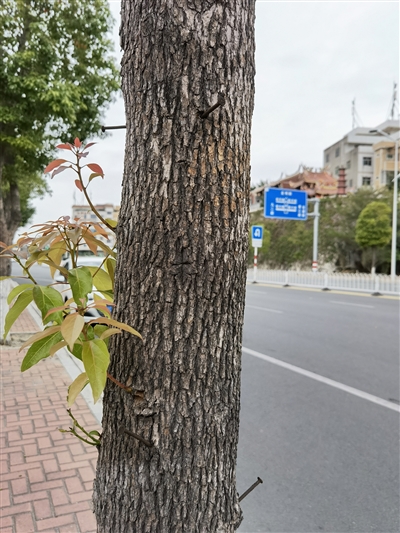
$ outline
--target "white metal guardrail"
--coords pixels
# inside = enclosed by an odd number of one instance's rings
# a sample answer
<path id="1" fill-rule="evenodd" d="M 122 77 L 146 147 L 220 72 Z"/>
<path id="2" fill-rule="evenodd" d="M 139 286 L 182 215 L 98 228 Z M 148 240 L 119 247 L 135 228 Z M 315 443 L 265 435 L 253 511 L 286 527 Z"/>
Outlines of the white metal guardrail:
<path id="1" fill-rule="evenodd" d="M 396 276 L 396 280 L 392 280 L 391 276 L 379 274 L 375 275 L 356 273 L 357 274 L 334 273 L 330 274 L 321 272 L 303 271 L 294 271 L 274 270 L 264 269 L 259 267 L 257 273 L 257 281 L 263 283 L 286 286 L 299 286 L 329 290 L 335 289 L 340 290 L 361 292 L 373 294 L 379 294 L 400 295 L 400 277 Z M 248 269 L 248 273 L 247 277 L 248 281 L 253 281 L 253 269 Z"/>

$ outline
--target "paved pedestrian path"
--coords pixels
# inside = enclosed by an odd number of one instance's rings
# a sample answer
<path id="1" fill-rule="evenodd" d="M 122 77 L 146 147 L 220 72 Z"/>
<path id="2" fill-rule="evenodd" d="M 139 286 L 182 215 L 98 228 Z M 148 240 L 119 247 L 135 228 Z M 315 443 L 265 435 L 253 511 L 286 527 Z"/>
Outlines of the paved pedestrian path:
<path id="1" fill-rule="evenodd" d="M 49 358 L 21 374 L 20 365 L 26 351 L 18 352 L 22 336 L 40 329 L 26 309 L 11 330 L 13 341 L 11 346 L 1 345 L 1 433 L 0 500 L 1 506 L 0 533 L 95 533 L 96 525 L 91 502 L 97 452 L 96 448 L 85 444 L 72 435 L 59 432 L 57 428 L 69 429 L 71 421 L 66 411 L 66 400 L 67 388 L 71 381 L 57 357 Z M 77 420 L 88 429 L 100 429 L 83 398 L 79 397 L 72 411 Z"/>

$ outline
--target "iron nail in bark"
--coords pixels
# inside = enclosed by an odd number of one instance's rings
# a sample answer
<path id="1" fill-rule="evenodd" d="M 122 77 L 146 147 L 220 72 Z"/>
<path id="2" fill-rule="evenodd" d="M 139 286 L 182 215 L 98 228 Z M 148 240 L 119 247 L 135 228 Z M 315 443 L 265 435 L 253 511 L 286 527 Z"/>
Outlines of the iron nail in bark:
<path id="1" fill-rule="evenodd" d="M 126 125 L 110 126 L 103 126 L 105 125 L 101 126 L 101 131 L 104 132 L 107 130 L 124 129 L 126 128 Z"/>
<path id="2" fill-rule="evenodd" d="M 132 432 L 123 427 L 121 427 L 120 432 L 132 437 L 138 440 L 148 447 L 150 448 L 153 447 L 153 443 L 149 441 L 148 441 L 135 433 Z"/>
<path id="3" fill-rule="evenodd" d="M 206 119 L 210 113 L 219 107 L 225 104 L 225 97 L 223 93 L 219 93 L 217 103 L 213 105 L 207 109 L 201 112 L 200 111 L 200 116 L 202 119 Z"/>
<path id="4" fill-rule="evenodd" d="M 258 477 L 256 482 L 251 485 L 239 498 L 239 502 L 241 501 L 251 492 L 261 483 L 263 483 L 262 479 Z"/>

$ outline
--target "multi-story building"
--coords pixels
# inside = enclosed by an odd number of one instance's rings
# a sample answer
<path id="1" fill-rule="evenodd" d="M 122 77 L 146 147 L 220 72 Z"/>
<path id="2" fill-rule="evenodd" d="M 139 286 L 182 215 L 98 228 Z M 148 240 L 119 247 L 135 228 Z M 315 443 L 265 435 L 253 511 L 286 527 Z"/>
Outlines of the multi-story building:
<path id="1" fill-rule="evenodd" d="M 373 187 L 377 189 L 390 184 L 394 178 L 395 162 L 395 141 L 383 140 L 373 145 L 374 153 L 374 164 L 373 168 L 374 172 Z M 400 161 L 398 164 L 398 168 L 400 168 Z"/>
<path id="2" fill-rule="evenodd" d="M 92 221 L 98 221 L 97 217 L 91 210 L 90 205 L 72 205 L 72 218 L 79 218 L 83 220 Z M 119 210 L 119 207 L 115 206 L 112 204 L 98 204 L 94 206 L 97 211 L 101 217 L 114 219 L 114 212 L 116 209 Z M 115 212 L 118 213 L 118 211 Z"/>
<path id="3" fill-rule="evenodd" d="M 354 192 L 361 187 L 370 186 L 378 188 L 386 184 L 387 175 L 381 173 L 393 170 L 390 161 L 390 153 L 394 153 L 394 143 L 385 137 L 380 131 L 395 137 L 399 135 L 399 121 L 390 119 L 374 128 L 356 127 L 339 140 L 324 150 L 324 168 L 335 176 L 339 176 L 339 168 L 345 168 L 347 191 Z M 389 153 L 389 159 L 385 159 L 386 165 L 382 165 L 382 160 Z M 375 161 L 380 157 L 380 166 Z"/>
<path id="4" fill-rule="evenodd" d="M 92 211 L 89 205 L 72 205 L 72 219 L 77 218 L 81 220 L 93 222 L 100 222 L 98 218 Z M 110 219 L 117 220 L 119 212 L 119 206 L 115 206 L 112 204 L 98 204 L 94 206 L 100 216 L 104 219 Z M 102 237 L 98 237 L 109 246 L 112 247 L 115 242 L 115 237 L 114 232 L 108 231 L 108 239 Z M 83 250 L 86 246 L 82 246 Z"/>

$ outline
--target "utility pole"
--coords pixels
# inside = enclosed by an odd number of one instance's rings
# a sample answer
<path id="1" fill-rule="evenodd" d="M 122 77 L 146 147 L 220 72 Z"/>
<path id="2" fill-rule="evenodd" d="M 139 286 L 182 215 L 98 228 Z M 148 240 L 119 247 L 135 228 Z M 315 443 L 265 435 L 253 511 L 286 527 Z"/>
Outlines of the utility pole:
<path id="1" fill-rule="evenodd" d="M 392 231 L 391 254 L 391 278 L 393 282 L 396 278 L 396 269 L 397 263 L 396 259 L 397 253 L 397 215 L 398 193 L 398 161 L 399 153 L 398 155 L 399 138 L 395 142 L 395 161 L 394 165 L 393 196 L 392 223 Z"/>
<path id="2" fill-rule="evenodd" d="M 319 219 L 320 216 L 319 211 L 320 198 L 314 198 L 309 201 L 314 203 L 314 212 L 308 215 L 314 217 L 313 237 L 313 250 L 312 269 L 313 273 L 318 271 L 318 241 Z"/>
<path id="3" fill-rule="evenodd" d="M 394 175 L 393 184 L 393 197 L 392 220 L 392 231 L 391 254 L 391 280 L 395 282 L 396 276 L 397 236 L 397 215 L 398 193 L 398 179 L 400 176 L 399 172 L 398 159 L 399 155 L 398 150 L 400 139 L 394 137 L 379 129 L 370 130 L 370 133 L 378 133 L 381 135 L 386 137 L 394 143 L 395 147 Z M 396 92 L 396 86 L 395 84 L 393 99 L 395 106 Z"/>

